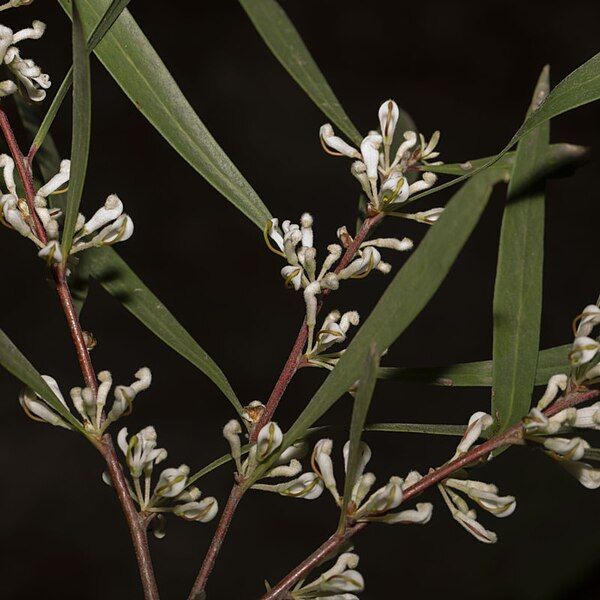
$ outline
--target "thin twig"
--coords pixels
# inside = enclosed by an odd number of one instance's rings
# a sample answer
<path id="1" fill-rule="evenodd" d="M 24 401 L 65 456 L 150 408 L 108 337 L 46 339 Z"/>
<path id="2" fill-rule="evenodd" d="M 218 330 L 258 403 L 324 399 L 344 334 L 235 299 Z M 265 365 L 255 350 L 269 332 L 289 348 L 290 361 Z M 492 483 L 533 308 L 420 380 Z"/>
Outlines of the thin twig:
<path id="1" fill-rule="evenodd" d="M 261 415 L 252 432 L 250 443 L 256 442 L 258 434 L 264 425 L 270 421 L 289 383 L 300 367 L 304 349 L 308 335 L 308 329 L 305 318 L 301 327 L 292 349 Z M 199 572 L 189 595 L 189 600 L 200 598 L 213 567 L 236 509 L 244 493 L 243 488 L 239 485 L 234 485 L 221 518 Z M 355 256 L 359 248 L 372 228 L 383 219 L 385 214 L 381 213 L 365 219 L 361 228 L 354 239 L 349 243 L 344 254 L 335 270 L 336 274 L 348 265 Z M 332 290 L 324 289 L 319 302 L 318 309 L 319 311 L 324 300 Z"/>
<path id="2" fill-rule="evenodd" d="M 523 423 L 519 422 L 504 432 L 475 447 L 453 460 L 432 471 L 410 487 L 404 490 L 402 503 L 414 498 L 430 487 L 445 479 L 458 470 L 474 463 L 487 456 L 494 450 L 510 444 L 521 443 L 523 439 Z M 369 523 L 363 522 L 349 525 L 343 534 L 335 533 L 330 538 L 261 598 L 261 600 L 282 600 L 289 589 L 300 580 L 306 577 L 323 559 L 339 550 L 340 546 L 357 533 L 366 527 Z M 544 411 L 545 416 L 549 417 L 567 408 L 583 403 L 600 396 L 600 389 L 582 391 L 576 390 L 560 398 Z"/>
<path id="3" fill-rule="evenodd" d="M 106 462 L 112 483 L 130 530 L 146 600 L 158 600 L 159 596 L 155 580 L 147 539 L 147 519 L 139 515 L 129 494 L 127 483 L 110 435 L 106 434 L 96 446 Z M 77 313 L 74 307 L 64 268 L 60 265 L 53 265 L 51 268 L 57 292 L 75 348 L 78 361 L 86 384 L 96 395 L 98 387 L 96 376 Z M 0 128 L 5 138 L 24 188 L 29 215 L 36 235 L 43 244 L 47 243 L 47 235 L 35 209 L 35 190 L 30 166 L 20 150 L 6 113 L 0 108 Z"/>
<path id="4" fill-rule="evenodd" d="M 243 495 L 243 491 L 240 485 L 236 483 L 233 487 L 223 511 L 218 525 L 197 577 L 187 600 L 200 600 L 203 595 L 203 591 L 207 580 L 211 573 L 220 550 L 225 538 L 238 504 Z"/>

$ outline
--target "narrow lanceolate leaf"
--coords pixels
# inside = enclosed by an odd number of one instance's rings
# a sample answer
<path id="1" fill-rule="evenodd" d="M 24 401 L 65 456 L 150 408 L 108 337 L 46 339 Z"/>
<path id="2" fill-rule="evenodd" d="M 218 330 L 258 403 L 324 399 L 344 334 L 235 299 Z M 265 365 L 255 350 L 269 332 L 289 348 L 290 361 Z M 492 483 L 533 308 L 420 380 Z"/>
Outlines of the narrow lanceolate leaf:
<path id="1" fill-rule="evenodd" d="M 360 377 L 360 371 L 372 343 L 376 344 L 378 348 L 387 348 L 395 341 L 420 313 L 440 286 L 477 223 L 489 199 L 493 184 L 506 175 L 490 172 L 471 179 L 450 200 L 438 222 L 431 227 L 418 247 L 394 278 L 370 315 L 338 362 L 336 366 L 284 437 L 281 450 L 303 435 Z M 253 476 L 254 481 L 268 468 L 273 458 L 259 468 Z"/>
<path id="2" fill-rule="evenodd" d="M 0 328 L 0 365 L 23 383 L 34 391 L 53 409 L 78 431 L 83 431 L 82 427 L 55 395 L 38 372 L 28 360 L 13 343 L 7 335 Z"/>
<path id="3" fill-rule="evenodd" d="M 362 137 L 343 109 L 293 24 L 276 0 L 240 0 L 241 4 L 259 33 L 275 57 L 329 119 L 355 143 L 359 144 Z"/>
<path id="4" fill-rule="evenodd" d="M 156 52 L 128 11 L 124 11 L 95 49 L 95 53 L 125 93 L 145 117 L 187 162 L 245 215 L 261 229 L 271 217 L 270 212 L 249 184 L 217 143 L 188 102 Z M 109 0 L 79 0 L 79 6 L 86 31 L 90 31 L 109 6 Z M 70 0 L 59 0 L 64 10 L 70 15 L 72 10 Z"/>
<path id="5" fill-rule="evenodd" d="M 559 115 L 599 99 L 600 95 L 600 53 L 598 53 L 563 79 L 550 93 L 534 112 L 528 115 L 523 123 L 503 150 L 480 167 L 449 182 L 422 192 L 410 198 L 412 201 L 456 184 L 490 166 L 508 152 L 522 137 L 542 124 Z"/>
<path id="6" fill-rule="evenodd" d="M 435 367 L 417 368 L 395 367 L 383 367 L 378 370 L 378 378 L 404 382 L 430 384 L 444 386 L 467 387 L 485 387 L 492 386 L 493 380 L 491 360 Z M 555 374 L 568 373 L 570 369 L 568 355 L 571 349 L 571 344 L 568 344 L 540 351 L 538 355 L 535 385 L 546 385 L 550 377 Z"/>
<path id="7" fill-rule="evenodd" d="M 66 263 L 71 247 L 77 218 L 79 211 L 87 167 L 89 151 L 91 126 L 91 89 L 90 64 L 83 27 L 79 10 L 80 0 L 74 0 L 73 5 L 73 34 L 72 38 L 73 50 L 73 109 L 71 155 L 71 168 L 64 225 L 61 240 L 63 259 Z"/>
<path id="8" fill-rule="evenodd" d="M 568 171 L 568 167 L 577 166 L 585 161 L 589 155 L 589 149 L 583 146 L 561 143 L 549 145 L 543 162 L 537 175 L 540 179 L 551 176 L 557 176 Z M 485 157 L 483 158 L 470 160 L 463 163 L 455 163 L 432 166 L 427 166 L 424 170 L 440 174 L 461 175 L 467 172 L 477 170 L 495 157 Z M 513 168 L 516 154 L 515 150 L 507 153 L 488 168 L 504 170 Z"/>
<path id="9" fill-rule="evenodd" d="M 536 177 L 548 149 L 551 125 L 547 121 L 521 139 L 517 147 L 514 165 L 507 193 L 507 203 L 504 212 L 500 237 L 494 294 L 493 313 L 494 323 L 492 413 L 500 433 L 521 419 L 529 410 L 537 367 L 542 301 L 542 290 L 545 200 L 544 183 Z M 549 68 L 545 67 L 536 86 L 528 114 L 532 114 L 550 91 Z"/>
<path id="10" fill-rule="evenodd" d="M 346 469 L 346 475 L 338 531 L 345 531 L 346 526 L 348 505 L 356 480 L 360 456 L 360 445 L 363 430 L 375 387 L 380 355 L 374 343 L 369 350 L 360 379 L 355 396 L 350 428 L 349 443 L 350 443 Z"/>
<path id="11" fill-rule="evenodd" d="M 96 280 L 129 311 L 160 339 L 195 366 L 212 380 L 230 401 L 238 413 L 242 413 L 242 407 L 224 374 L 211 357 L 207 354 L 161 302 L 148 288 L 112 247 L 87 249 L 84 253 L 87 268 L 92 277 Z"/>
<path id="12" fill-rule="evenodd" d="M 190 487 L 194 483 L 209 473 L 233 460 L 231 454 L 225 454 L 210 463 L 190 476 L 187 481 L 186 488 Z M 241 448 L 241 455 L 244 456 L 248 452 L 251 447 L 251 444 L 247 444 Z"/>
<path id="13" fill-rule="evenodd" d="M 462 425 L 428 424 L 400 423 L 376 423 L 368 424 L 364 429 L 365 431 L 376 432 L 411 433 L 415 433 L 435 435 L 440 435 L 461 436 L 464 434 L 466 427 Z"/>
<path id="14" fill-rule="evenodd" d="M 48 144 L 47 136 L 48 132 L 65 97 L 72 84 L 73 78 L 73 67 L 71 67 L 66 75 L 57 91 L 49 108 L 40 126 L 34 134 L 35 135 L 29 152 L 34 154 L 40 151 L 44 144 Z M 87 42 L 87 50 L 89 54 L 101 40 L 128 4 L 130 0 L 113 0 L 92 32 Z"/>

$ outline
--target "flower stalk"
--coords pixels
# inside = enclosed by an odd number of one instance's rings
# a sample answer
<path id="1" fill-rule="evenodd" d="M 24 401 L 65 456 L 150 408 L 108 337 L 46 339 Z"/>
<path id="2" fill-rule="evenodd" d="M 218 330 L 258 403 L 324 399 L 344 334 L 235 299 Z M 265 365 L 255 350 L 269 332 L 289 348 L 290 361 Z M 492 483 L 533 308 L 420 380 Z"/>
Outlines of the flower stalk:
<path id="1" fill-rule="evenodd" d="M 152 565 L 147 539 L 147 525 L 151 519 L 138 513 L 130 496 L 124 474 L 120 464 L 110 434 L 105 434 L 100 441 L 94 444 L 106 462 L 119 502 L 128 525 L 137 560 L 141 580 L 146 600 L 158 600 L 159 596 Z M 55 262 L 50 266 L 61 306 L 65 315 L 83 377 L 87 386 L 96 394 L 98 390 L 98 384 L 84 334 L 72 300 L 64 266 Z M 35 233 L 41 242 L 47 243 L 47 235 L 35 209 L 35 190 L 30 166 L 20 149 L 6 113 L 0 108 L 0 127 L 14 161 L 25 192 L 25 197 Z"/>

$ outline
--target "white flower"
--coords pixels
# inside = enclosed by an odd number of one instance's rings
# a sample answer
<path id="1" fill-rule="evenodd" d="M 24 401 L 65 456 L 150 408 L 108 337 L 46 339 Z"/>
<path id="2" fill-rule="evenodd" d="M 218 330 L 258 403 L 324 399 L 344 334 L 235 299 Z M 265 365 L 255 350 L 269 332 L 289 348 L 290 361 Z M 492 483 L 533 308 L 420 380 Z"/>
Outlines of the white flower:
<path id="1" fill-rule="evenodd" d="M 214 519 L 218 511 L 218 501 L 213 497 L 207 497 L 199 502 L 190 502 L 177 505 L 172 512 L 177 516 L 181 517 L 189 521 L 196 521 L 206 523 Z"/>
<path id="2" fill-rule="evenodd" d="M 537 409 L 543 410 L 549 406 L 554 400 L 560 391 L 565 391 L 568 383 L 568 377 L 564 374 L 557 374 L 550 377 L 545 391 L 543 395 L 537 403 Z"/>
<path id="3" fill-rule="evenodd" d="M 40 68 L 30 59 L 21 58 L 19 49 L 14 45 L 26 39 L 40 39 L 45 31 L 45 24 L 40 21 L 33 21 L 31 28 L 26 28 L 14 33 L 10 28 L 0 25 L 0 62 L 5 64 L 25 91 L 30 100 L 37 102 L 42 101 L 46 95 L 46 89 L 50 88 L 51 83 L 48 75 L 43 73 Z M 1 82 L 3 96 L 16 92 L 18 88 L 11 80 Z"/>
<path id="4" fill-rule="evenodd" d="M 62 261 L 62 255 L 59 243 L 55 240 L 51 240 L 38 252 L 38 256 L 46 260 L 49 265 L 63 262 Z"/>
<path id="5" fill-rule="evenodd" d="M 576 331 L 576 337 L 585 337 L 589 336 L 595 326 L 600 325 L 600 307 L 599 306 L 592 304 L 586 306 L 575 322 L 579 321 Z"/>
<path id="6" fill-rule="evenodd" d="M 577 367 L 591 361 L 595 356 L 600 348 L 600 343 L 592 338 L 584 336 L 579 337 L 575 337 L 569 357 L 572 366 Z"/>
<path id="7" fill-rule="evenodd" d="M 460 496 L 440 483 L 438 487 L 450 511 L 452 516 L 459 524 L 479 541 L 486 543 L 496 543 L 497 539 L 497 535 L 493 532 L 486 529 L 477 520 L 477 514 L 475 510 L 469 508 Z"/>
<path id="8" fill-rule="evenodd" d="M 335 565 L 322 574 L 318 579 L 313 582 L 296 589 L 289 594 L 295 599 L 314 598 L 344 598 L 344 600 L 351 598 L 357 598 L 351 593 L 356 592 L 360 592 L 364 590 L 364 580 L 361 574 L 355 570 L 359 561 L 358 555 L 351 553 L 343 553 L 337 558 Z M 341 596 L 336 596 L 336 594 L 341 594 Z"/>
<path id="9" fill-rule="evenodd" d="M 263 426 L 258 435 L 256 444 L 257 452 L 257 459 L 261 462 L 265 460 L 281 445 L 283 438 L 283 434 L 278 425 L 274 422 L 269 422 Z"/>
<path id="10" fill-rule="evenodd" d="M 406 525 L 411 524 L 427 524 L 431 518 L 433 510 L 433 505 L 430 503 L 417 503 L 415 509 L 406 510 L 395 513 L 390 513 L 377 517 L 372 517 L 370 521 L 380 522 L 388 524 L 402 524 Z"/>
<path id="11" fill-rule="evenodd" d="M 160 475 L 154 492 L 154 496 L 171 498 L 177 496 L 185 489 L 189 472 L 189 467 L 185 463 L 176 468 L 168 468 L 163 470 Z"/>
<path id="12" fill-rule="evenodd" d="M 331 124 L 327 123 L 320 127 L 319 134 L 324 150 L 332 155 L 345 156 L 352 158 L 361 158 L 360 152 L 335 135 L 334 131 Z M 332 149 L 335 152 L 331 152 Z"/>
<path id="13" fill-rule="evenodd" d="M 358 521 L 368 521 L 374 516 L 376 517 L 386 513 L 398 507 L 402 501 L 403 495 L 402 485 L 403 481 L 401 478 L 393 476 L 386 485 L 375 492 L 355 511 L 354 518 Z"/>
<path id="14" fill-rule="evenodd" d="M 470 418 L 465 432 L 462 439 L 457 448 L 453 459 L 468 451 L 471 447 L 478 439 L 484 431 L 490 427 L 493 423 L 493 418 L 488 414 L 480 411 L 473 414 Z"/>
<path id="15" fill-rule="evenodd" d="M 243 432 L 240 424 L 236 419 L 232 419 L 223 427 L 223 435 L 228 442 L 230 446 L 232 458 L 234 459 L 238 473 L 241 473 L 241 443 L 239 435 Z"/>
<path id="16" fill-rule="evenodd" d="M 600 430 L 600 402 L 597 402 L 590 406 L 576 410 L 575 418 L 573 422 L 573 427 Z"/>
<path id="17" fill-rule="evenodd" d="M 325 486 L 333 496 L 336 503 L 340 503 L 340 497 L 337 489 L 337 485 L 334 473 L 333 462 L 331 458 L 331 454 L 333 447 L 333 441 L 330 439 L 323 439 L 318 441 L 315 445 L 312 456 L 312 464 L 316 474 L 321 478 Z"/>
<path id="18" fill-rule="evenodd" d="M 523 426 L 526 434 L 532 434 L 553 435 L 565 427 L 572 427 L 576 416 L 576 409 L 570 408 L 563 410 L 549 418 L 538 408 L 532 408 L 528 414 L 523 420 Z"/>
<path id="19" fill-rule="evenodd" d="M 465 480 L 449 478 L 444 481 L 444 485 L 460 491 L 464 493 L 470 498 L 487 511 L 497 517 L 506 517 L 511 515 L 514 511 L 516 507 L 516 500 L 514 496 L 498 496 L 498 488 L 494 485 L 472 480 Z"/>
<path id="20" fill-rule="evenodd" d="M 167 451 L 157 447 L 157 435 L 154 427 L 149 426 L 144 428 L 128 440 L 128 432 L 127 428 L 122 428 L 117 437 L 117 441 L 120 448 L 126 458 L 126 462 L 132 477 L 139 478 L 142 474 L 151 472 L 155 465 L 167 458 Z"/>
<path id="21" fill-rule="evenodd" d="M 571 439 L 555 437 L 551 437 L 544 441 L 544 447 L 549 450 L 552 457 L 558 460 L 563 460 L 578 461 L 582 459 L 586 450 L 590 448 L 590 444 L 581 438 L 576 437 Z"/>
<path id="22" fill-rule="evenodd" d="M 103 207 L 97 210 L 91 218 L 87 220 L 81 214 L 76 227 L 73 246 L 71 253 L 74 254 L 91 247 L 110 245 L 125 241 L 133 235 L 134 227 L 133 221 L 128 215 L 123 213 L 123 204 L 117 195 L 113 194 L 108 196 Z"/>
<path id="23" fill-rule="evenodd" d="M 600 488 L 600 468 L 594 467 L 588 463 L 566 460 L 568 461 L 561 461 L 559 464 L 580 482 L 585 487 L 588 489 L 596 489 Z"/>
<path id="24" fill-rule="evenodd" d="M 312 349 L 309 349 L 306 354 L 310 363 L 317 365 L 325 364 L 326 365 L 334 366 L 341 354 L 340 352 L 321 357 L 321 355 L 333 345 L 343 343 L 346 339 L 346 335 L 351 325 L 358 326 L 360 318 L 356 311 L 350 311 L 341 315 L 339 311 L 335 310 L 328 314 L 315 337 L 315 343 Z"/>
<path id="25" fill-rule="evenodd" d="M 19 402 L 26 413 L 30 418 L 47 423 L 51 425 L 61 427 L 67 429 L 72 429 L 70 425 L 60 416 L 35 392 L 29 388 L 24 388 L 19 395 Z M 55 380 L 48 375 L 41 376 L 53 392 L 57 399 L 67 408 L 66 403 Z"/>
<path id="26" fill-rule="evenodd" d="M 391 99 L 382 103 L 378 112 L 381 133 L 383 137 L 383 141 L 385 145 L 391 145 L 399 116 L 399 110 L 397 104 Z"/>

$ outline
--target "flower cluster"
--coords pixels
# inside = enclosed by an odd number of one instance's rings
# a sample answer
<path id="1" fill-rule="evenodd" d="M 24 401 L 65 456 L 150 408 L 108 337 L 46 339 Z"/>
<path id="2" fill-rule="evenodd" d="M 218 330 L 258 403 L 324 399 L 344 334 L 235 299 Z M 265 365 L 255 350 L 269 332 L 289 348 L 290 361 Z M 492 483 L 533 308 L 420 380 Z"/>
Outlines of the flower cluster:
<path id="1" fill-rule="evenodd" d="M 497 535 L 493 532 L 486 529 L 477 519 L 477 513 L 458 492 L 462 493 L 486 511 L 496 517 L 503 518 L 511 515 L 516 507 L 516 499 L 512 496 L 500 496 L 498 489 L 495 485 L 461 477 L 464 472 L 459 472 L 439 483 L 438 488 L 452 516 L 461 526 L 478 540 L 484 543 L 496 543 Z M 485 430 L 493 424 L 493 420 L 490 415 L 482 412 L 476 412 L 470 419 L 466 430 L 452 459 L 453 460 L 469 450 Z"/>
<path id="2" fill-rule="evenodd" d="M 327 247 L 328 253 L 319 271 L 317 266 L 312 227 L 314 218 L 305 212 L 301 217 L 299 225 L 286 220 L 279 226 L 279 219 L 273 219 L 266 224 L 265 239 L 270 249 L 285 259 L 289 263 L 280 270 L 287 286 L 297 291 L 302 289 L 306 306 L 306 317 L 309 333 L 308 352 L 313 351 L 313 340 L 318 304 L 318 296 L 327 290 L 336 290 L 341 280 L 352 279 L 362 279 L 375 270 L 385 273 L 390 273 L 391 265 L 383 261 L 379 249 L 391 249 L 399 251 L 408 251 L 414 246 L 410 239 L 380 238 L 363 242 L 352 257 L 343 268 L 332 269 L 342 256 L 343 247 L 348 248 L 354 241 L 345 227 L 339 228 L 337 234 L 341 244 L 332 244 Z M 274 242 L 275 246 L 269 242 L 269 238 Z"/>
<path id="3" fill-rule="evenodd" d="M 358 326 L 360 318 L 358 312 L 352 311 L 341 314 L 338 310 L 334 310 L 327 315 L 320 328 L 316 333 L 313 346 L 307 350 L 305 357 L 309 365 L 324 367 L 332 371 L 344 350 L 336 352 L 327 352 L 332 345 L 343 343 L 346 339 L 346 335 L 351 326 Z"/>
<path id="4" fill-rule="evenodd" d="M 369 213 L 374 214 L 384 211 L 388 212 L 407 202 L 410 196 L 433 186 L 437 178 L 434 173 L 425 172 L 421 180 L 409 184 L 406 174 L 409 170 L 425 169 L 429 166 L 440 165 L 440 161 L 430 162 L 440 155 L 435 150 L 440 138 L 439 130 L 435 132 L 429 141 L 412 131 L 403 132 L 403 141 L 399 145 L 394 157 L 390 156 L 400 112 L 397 105 L 392 99 L 381 103 L 378 114 L 380 126 L 380 131 L 372 131 L 360 142 L 360 150 L 350 145 L 336 135 L 330 123 L 321 126 L 319 134 L 322 146 L 328 154 L 356 159 L 351 166 L 351 173 L 359 182 L 369 201 Z M 415 215 L 401 215 L 426 223 L 433 223 L 442 209 L 434 209 L 437 213 L 429 211 L 430 215 L 419 213 L 419 218 Z"/>
<path id="5" fill-rule="evenodd" d="M 371 457 L 371 451 L 367 443 L 361 442 L 358 468 L 356 474 L 356 481 L 353 487 L 347 510 L 348 518 L 356 522 L 370 521 L 391 524 L 427 524 L 431 518 L 433 507 L 430 503 L 417 503 L 416 508 L 398 512 L 391 512 L 403 502 L 403 491 L 421 479 L 421 475 L 415 471 L 411 471 L 405 479 L 395 476 L 390 477 L 389 482 L 374 492 L 370 493 L 376 479 L 374 474 L 369 472 L 363 473 Z M 321 439 L 314 447 L 311 463 L 314 471 L 321 479 L 325 487 L 331 494 L 338 506 L 342 506 L 343 498 L 338 491 L 331 454 L 333 449 L 333 443 L 331 439 Z M 347 471 L 350 443 L 348 442 L 343 446 L 344 467 Z"/>
<path id="6" fill-rule="evenodd" d="M 148 426 L 129 438 L 127 428 L 121 429 L 116 440 L 125 457 L 126 463 L 133 482 L 133 486 L 128 482 L 130 495 L 139 504 L 141 512 L 155 515 L 156 523 L 154 529 L 155 537 L 162 538 L 165 534 L 165 521 L 163 513 L 171 513 L 186 520 L 206 523 L 213 519 L 218 511 L 218 503 L 214 497 L 206 497 L 200 501 L 201 493 L 198 487 L 188 487 L 189 466 L 183 464 L 176 468 L 166 468 L 160 474 L 156 484 L 152 490 L 152 474 L 155 466 L 167 459 L 167 450 L 157 447 L 157 435 L 153 426 Z M 106 483 L 111 485 L 110 476 L 105 472 L 102 477 Z M 143 486 L 141 481 L 143 476 Z"/>
<path id="7" fill-rule="evenodd" d="M 600 343 L 598 339 L 594 339 L 591 335 L 595 327 L 600 325 L 600 307 L 596 304 L 590 304 L 584 308 L 583 312 L 574 320 L 574 331 L 575 337 L 569 357 L 573 370 L 572 375 L 572 379 L 575 384 L 581 384 L 585 382 L 586 384 L 597 383 L 600 381 L 600 367 L 595 359 L 600 349 Z"/>
<path id="8" fill-rule="evenodd" d="M 334 565 L 313 582 L 304 585 L 303 581 L 299 582 L 288 595 L 295 600 L 314 598 L 327 598 L 331 600 L 359 600 L 355 594 L 364 590 L 364 580 L 362 575 L 356 570 L 359 560 L 358 554 L 348 552 L 340 555 Z"/>
<path id="9" fill-rule="evenodd" d="M 4 153 L 0 157 L 0 166 L 3 170 L 4 180 L 9 192 L 0 196 L 0 222 L 33 241 L 40 249 L 38 255 L 50 264 L 62 262 L 63 258 L 59 241 L 59 220 L 62 215 L 59 209 L 48 207 L 48 199 L 51 195 L 64 192 L 62 188 L 70 179 L 70 160 L 61 161 L 59 172 L 44 185 L 37 190 L 34 202 L 36 214 L 46 233 L 47 240 L 45 244 L 37 237 L 27 203 L 18 197 L 14 176 L 14 160 Z M 127 214 L 123 214 L 123 204 L 115 194 L 109 196 L 104 204 L 89 220 L 79 213 L 76 223 L 73 244 L 69 254 L 73 255 L 88 248 L 114 244 L 129 239 L 133 233 L 133 222 Z"/>
<path id="10" fill-rule="evenodd" d="M 46 96 L 46 90 L 50 87 L 51 83 L 48 75 L 43 73 L 40 68 L 30 59 L 24 59 L 20 56 L 20 52 L 16 45 L 20 42 L 27 39 L 40 39 L 46 28 L 45 24 L 38 20 L 32 22 L 32 27 L 15 32 L 4 25 L 0 25 L 0 64 L 5 64 L 15 79 L 8 79 L 0 82 L 0 97 L 11 95 L 20 89 L 26 97 L 35 102 L 41 102 Z M 25 2 L 17 0 L 21 4 L 25 4 Z M 11 1 L 10 5 L 15 6 Z"/>
<path id="11" fill-rule="evenodd" d="M 84 430 L 92 436 L 97 438 L 101 437 L 108 427 L 112 423 L 122 416 L 131 412 L 134 399 L 142 391 L 148 389 L 152 380 L 150 369 L 145 367 L 138 370 L 135 375 L 136 380 L 128 386 L 120 385 L 116 386 L 113 393 L 114 397 L 110 410 L 104 416 L 104 411 L 107 404 L 108 395 L 113 383 L 111 374 L 108 370 L 98 373 L 99 386 L 96 395 L 90 387 L 83 388 L 75 387 L 70 390 L 70 396 L 74 407 L 79 415 L 79 420 Z M 68 429 L 73 429 L 71 425 L 42 399 L 39 395 L 29 388 L 24 388 L 19 397 L 19 401 L 27 415 L 36 420 Z M 70 410 L 55 379 L 46 375 L 41 377 L 68 412 Z"/>
<path id="12" fill-rule="evenodd" d="M 590 337 L 594 328 L 600 324 L 600 308 L 596 305 L 588 305 L 574 321 L 574 331 L 575 337 L 569 357 L 572 367 L 570 376 L 563 374 L 556 374 L 549 379 L 546 390 L 536 405 L 523 420 L 525 436 L 527 440 L 542 444 L 548 456 L 555 460 L 588 489 L 596 489 L 600 487 L 600 469 L 582 460 L 591 448 L 590 443 L 578 436 L 567 438 L 562 436 L 574 430 L 600 430 L 600 402 L 582 408 L 572 407 L 566 408 L 549 417 L 543 412 L 556 400 L 560 393 L 577 386 L 600 383 L 600 364 L 596 361 L 600 345 L 596 339 Z"/>
<path id="13" fill-rule="evenodd" d="M 304 441 L 299 441 L 288 448 L 282 453 L 269 471 L 265 473 L 264 478 L 285 478 L 286 482 L 275 484 L 263 484 L 255 483 L 251 488 L 266 491 L 275 492 L 285 496 L 303 498 L 309 500 L 319 497 L 323 490 L 323 484 L 315 473 L 302 473 L 302 466 L 298 459 L 307 454 L 308 446 Z M 254 444 L 249 448 L 247 457 L 242 461 L 241 440 L 242 428 L 238 420 L 232 419 L 224 427 L 223 434 L 230 446 L 231 454 L 236 466 L 238 482 L 249 478 L 260 464 L 267 460 L 280 446 L 283 440 L 283 435 L 278 425 L 274 422 L 269 422 L 262 427 Z M 242 416 L 249 437 L 251 435 L 264 409 L 264 405 L 258 401 L 254 401 L 246 407 Z"/>

